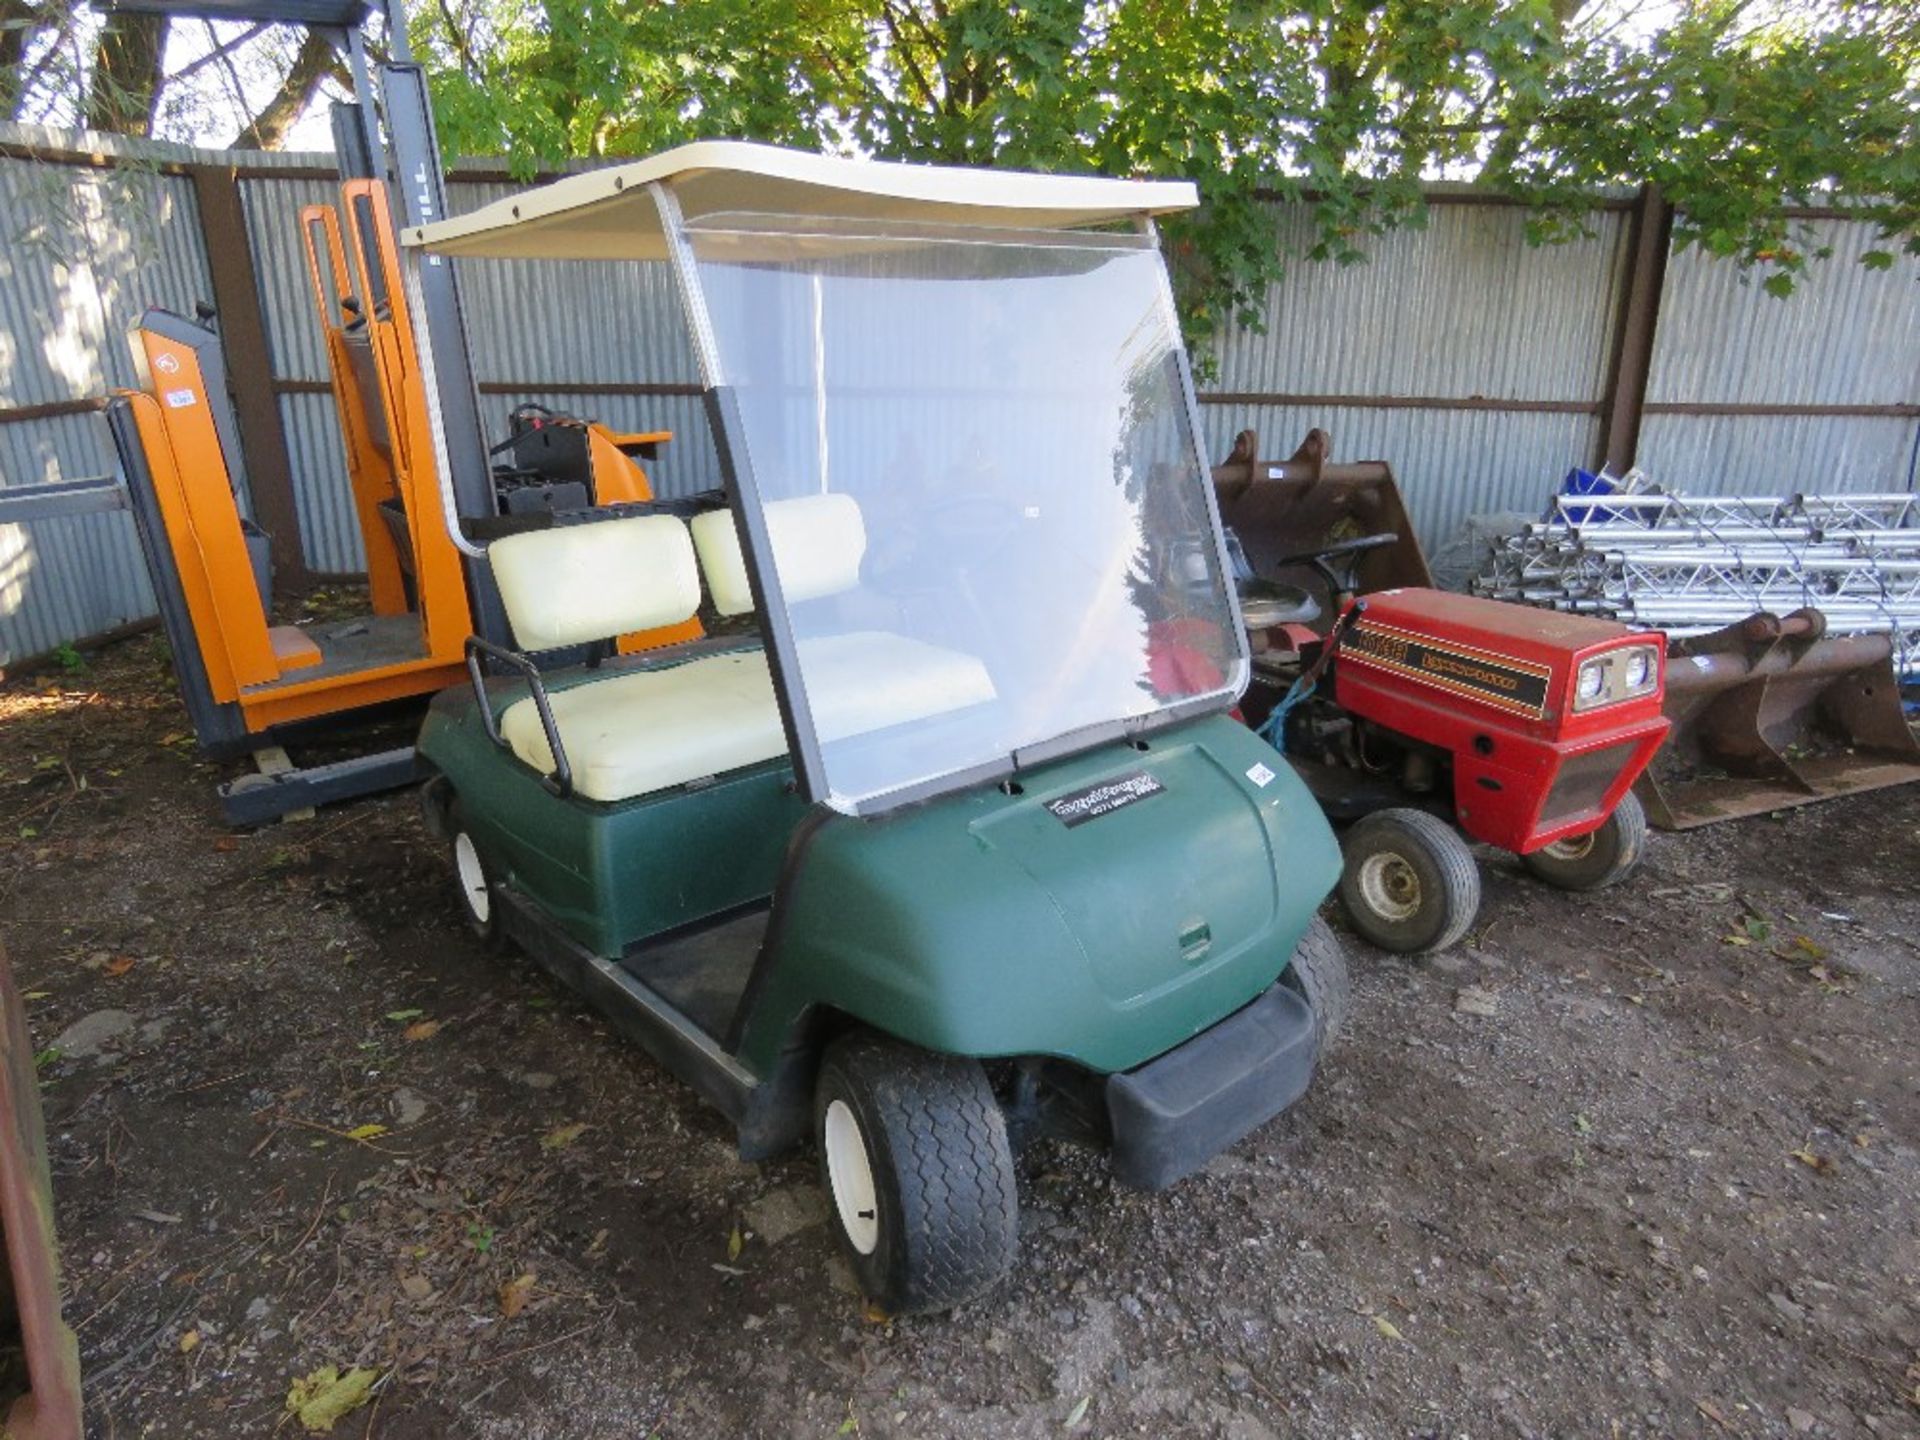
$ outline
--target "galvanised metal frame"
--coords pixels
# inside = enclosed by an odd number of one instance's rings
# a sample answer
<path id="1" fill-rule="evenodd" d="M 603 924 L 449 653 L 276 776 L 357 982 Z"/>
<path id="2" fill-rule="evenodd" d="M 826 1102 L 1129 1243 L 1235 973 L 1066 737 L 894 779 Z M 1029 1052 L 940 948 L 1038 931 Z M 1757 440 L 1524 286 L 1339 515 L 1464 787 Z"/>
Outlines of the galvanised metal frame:
<path id="1" fill-rule="evenodd" d="M 1617 618 L 1682 637 L 1702 634 L 1761 611 L 1780 614 L 1811 607 L 1825 615 L 1830 633 L 1892 633 L 1898 671 L 1920 676 L 1920 495 L 1891 492 L 1761 497 L 1661 493 L 1555 497 L 1547 517 L 1495 542 L 1473 590 L 1489 597 Z"/>

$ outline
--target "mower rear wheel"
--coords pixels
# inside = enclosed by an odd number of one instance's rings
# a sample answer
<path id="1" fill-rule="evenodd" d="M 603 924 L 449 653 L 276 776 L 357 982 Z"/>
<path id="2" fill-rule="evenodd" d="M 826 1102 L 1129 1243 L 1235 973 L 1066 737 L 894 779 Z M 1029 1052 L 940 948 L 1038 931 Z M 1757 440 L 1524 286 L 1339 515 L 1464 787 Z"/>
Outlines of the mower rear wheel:
<path id="1" fill-rule="evenodd" d="M 1344 865 L 1338 891 L 1347 917 L 1359 934 L 1381 948 L 1405 955 L 1444 950 L 1463 938 L 1476 916 L 1480 899 L 1480 872 L 1466 843 L 1449 824 L 1421 810 L 1395 808 L 1375 812 L 1355 824 L 1343 840 Z"/>
<path id="2" fill-rule="evenodd" d="M 457 906 L 468 927 L 487 949 L 498 949 L 504 942 L 504 933 L 500 921 L 496 877 L 463 821 L 457 806 L 450 809 L 448 815 L 449 847 Z"/>
<path id="3" fill-rule="evenodd" d="M 1323 918 L 1316 915 L 1294 950 L 1288 969 L 1282 974 L 1281 983 L 1302 996 L 1312 1013 L 1316 1056 L 1324 1053 L 1343 1025 L 1349 1005 L 1350 983 L 1346 954 L 1337 935 Z"/>
<path id="4" fill-rule="evenodd" d="M 1521 857 L 1524 865 L 1538 879 L 1567 891 L 1591 891 L 1615 884 L 1636 869 L 1644 853 L 1648 825 L 1641 802 L 1629 790 L 1605 822 L 1589 834 L 1557 842 Z"/>
<path id="5" fill-rule="evenodd" d="M 865 1295 L 891 1315 L 947 1310 L 984 1292 L 1008 1273 L 1017 1252 L 1017 1201 L 1014 1166 L 1003 1115 L 979 1062 L 924 1050 L 860 1030 L 832 1042 L 822 1059 L 815 1090 L 814 1121 L 832 1227 Z"/>

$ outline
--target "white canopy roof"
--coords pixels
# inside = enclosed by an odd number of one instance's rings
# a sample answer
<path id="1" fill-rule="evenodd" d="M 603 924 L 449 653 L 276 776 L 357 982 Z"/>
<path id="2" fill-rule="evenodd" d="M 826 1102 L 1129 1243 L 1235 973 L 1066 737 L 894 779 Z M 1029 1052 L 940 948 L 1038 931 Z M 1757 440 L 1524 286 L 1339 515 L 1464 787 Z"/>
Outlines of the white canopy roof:
<path id="1" fill-rule="evenodd" d="M 684 145 L 646 159 L 571 176 L 453 218 L 405 231 L 404 242 L 448 255 L 502 258 L 661 259 L 665 254 L 659 216 L 647 185 L 667 181 L 688 218 L 729 211 L 1051 229 L 1064 229 L 1193 208 L 1199 201 L 1194 185 L 1185 181 L 1146 181 L 856 160 L 739 141 L 707 141 Z"/>

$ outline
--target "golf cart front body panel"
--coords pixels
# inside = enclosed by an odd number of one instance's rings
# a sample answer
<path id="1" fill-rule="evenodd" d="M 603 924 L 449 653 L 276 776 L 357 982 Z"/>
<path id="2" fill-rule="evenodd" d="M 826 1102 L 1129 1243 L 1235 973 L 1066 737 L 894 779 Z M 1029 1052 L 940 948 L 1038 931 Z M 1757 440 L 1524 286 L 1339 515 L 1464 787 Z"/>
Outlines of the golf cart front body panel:
<path id="1" fill-rule="evenodd" d="M 969 1056 L 1052 1056 L 1103 1074 L 1134 1068 L 1167 1052 L 1243 1006 L 1273 984 L 1339 872 L 1338 852 L 1325 820 L 1303 785 L 1245 728 L 1221 715 L 1164 732 L 1143 751 L 1125 742 L 1021 774 L 1016 791 L 986 787 L 868 820 L 832 817 L 814 829 L 783 892 L 740 1048 L 745 1062 L 764 1075 L 807 1013 L 823 1006 L 930 1050 Z"/>
<path id="2" fill-rule="evenodd" d="M 774 889 L 787 839 L 805 811 L 785 762 L 776 761 L 609 805 L 552 793 L 534 768 L 507 755 L 487 736 L 472 690 L 462 686 L 435 698 L 420 738 L 420 756 L 459 796 L 465 823 L 504 879 L 532 897 L 570 938 L 596 956 L 614 960 L 642 941 L 767 898 Z M 488 700 L 502 710 L 527 694 L 520 682 L 489 682 Z"/>

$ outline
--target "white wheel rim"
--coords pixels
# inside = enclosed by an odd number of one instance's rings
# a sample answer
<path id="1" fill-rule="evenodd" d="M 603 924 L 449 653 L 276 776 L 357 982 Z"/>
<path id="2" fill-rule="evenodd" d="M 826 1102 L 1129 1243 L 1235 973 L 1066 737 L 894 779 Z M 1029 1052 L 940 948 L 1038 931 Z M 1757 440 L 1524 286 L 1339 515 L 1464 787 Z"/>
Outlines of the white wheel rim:
<path id="1" fill-rule="evenodd" d="M 1391 922 L 1405 922 L 1417 914 L 1421 903 L 1421 884 L 1418 874 L 1405 858 L 1393 852 L 1383 852 L 1366 857 L 1362 862 L 1357 876 L 1360 893 L 1370 911 Z"/>
<path id="2" fill-rule="evenodd" d="M 467 907 L 475 920 L 483 926 L 490 922 L 491 898 L 484 870 L 476 849 L 468 834 L 463 831 L 455 837 L 453 848 L 458 878 Z"/>
<path id="3" fill-rule="evenodd" d="M 873 1253 L 879 1238 L 876 1186 L 867 1146 L 854 1113 L 844 1101 L 834 1099 L 827 1107 L 824 1124 L 824 1142 L 829 1180 L 842 1229 L 857 1252 L 864 1256 Z"/>

